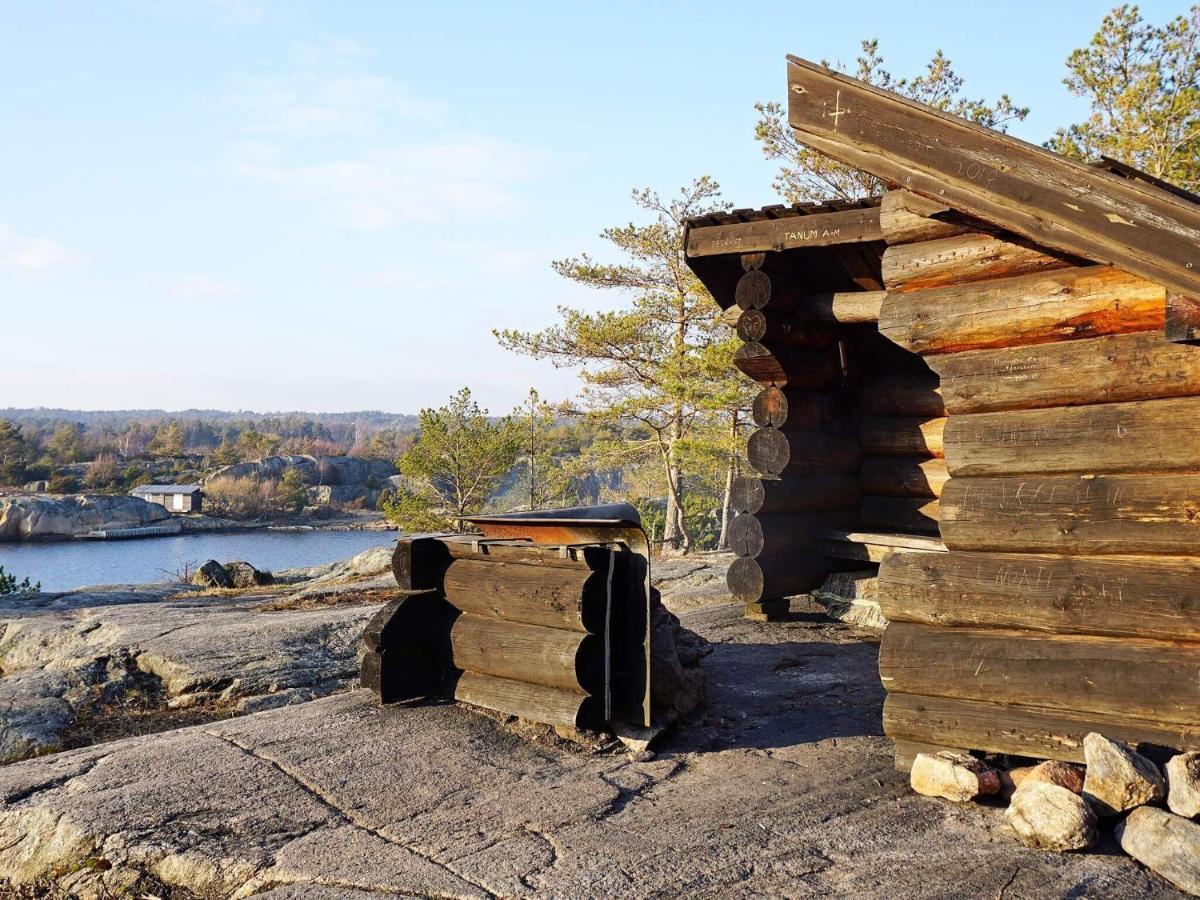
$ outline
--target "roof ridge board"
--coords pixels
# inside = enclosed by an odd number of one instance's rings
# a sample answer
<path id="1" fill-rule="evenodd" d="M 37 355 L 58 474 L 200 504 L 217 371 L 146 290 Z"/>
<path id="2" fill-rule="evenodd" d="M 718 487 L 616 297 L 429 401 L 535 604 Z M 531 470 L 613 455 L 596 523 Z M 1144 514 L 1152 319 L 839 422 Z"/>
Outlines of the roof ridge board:
<path id="1" fill-rule="evenodd" d="M 1140 182 L 1050 151 L 1004 132 L 978 125 L 930 106 L 857 79 L 838 71 L 787 53 L 786 60 L 790 65 L 829 77 L 857 90 L 873 94 L 881 99 L 938 119 L 956 130 L 975 134 L 977 129 L 990 135 L 996 142 L 1022 152 L 1049 153 L 1065 165 L 1076 169 L 1080 174 L 1099 175 L 1104 179 L 1111 179 L 1114 185 L 1130 188 L 1152 199 L 1171 203 L 1192 215 L 1197 215 L 1196 205 L 1185 201 L 1170 192 L 1155 188 L 1144 182 Z"/>

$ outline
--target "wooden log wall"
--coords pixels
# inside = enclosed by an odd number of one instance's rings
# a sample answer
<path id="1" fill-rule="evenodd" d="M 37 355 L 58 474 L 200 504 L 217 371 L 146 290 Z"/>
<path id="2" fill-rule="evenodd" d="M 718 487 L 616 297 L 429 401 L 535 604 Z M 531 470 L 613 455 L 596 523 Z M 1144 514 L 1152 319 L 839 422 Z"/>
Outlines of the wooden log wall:
<path id="1" fill-rule="evenodd" d="M 1167 293 L 1162 286 L 1108 266 L 1094 265 L 937 219 L 946 210 L 902 192 L 886 195 L 881 210 L 886 294 L 880 304 L 879 331 L 896 345 L 921 356 L 938 377 L 942 409 L 921 408 L 903 429 L 862 395 L 864 510 L 886 498 L 934 502 L 946 553 L 892 553 L 881 563 L 879 597 L 890 624 L 881 643 L 880 670 L 888 694 L 884 730 L 897 741 L 901 766 L 916 745 L 990 751 L 1080 761 L 1083 737 L 1089 730 L 1178 749 L 1200 749 L 1200 346 L 1171 343 L 1163 336 Z M 905 397 L 898 386 L 887 397 Z"/>
<path id="2" fill-rule="evenodd" d="M 605 720 L 607 683 L 616 669 L 608 636 L 615 607 L 622 602 L 620 576 L 628 564 L 627 553 L 599 546 L 565 547 L 501 541 L 483 547 L 468 539 L 401 539 L 393 556 L 393 572 L 406 596 L 382 609 L 366 628 L 361 681 L 387 702 L 438 694 L 548 724 L 592 727 Z"/>
<path id="3" fill-rule="evenodd" d="M 746 605 L 747 616 L 772 619 L 787 612 L 787 598 L 819 586 L 831 563 L 817 548 L 816 527 L 832 520 L 849 522 L 861 500 L 857 473 L 862 453 L 853 427 L 847 387 L 850 374 L 844 331 L 838 317 L 876 316 L 882 296 L 858 300 L 870 292 L 802 298 L 793 292 L 788 279 L 772 273 L 770 257 L 760 252 L 741 255 L 743 272 L 734 292 L 736 304 L 725 316 L 743 342 L 735 354 L 735 366 L 762 387 L 751 409 L 756 430 L 749 438 L 747 454 L 755 473 L 738 477 L 731 496 L 735 511 L 728 534 L 737 557 L 726 575 L 731 594 Z"/>

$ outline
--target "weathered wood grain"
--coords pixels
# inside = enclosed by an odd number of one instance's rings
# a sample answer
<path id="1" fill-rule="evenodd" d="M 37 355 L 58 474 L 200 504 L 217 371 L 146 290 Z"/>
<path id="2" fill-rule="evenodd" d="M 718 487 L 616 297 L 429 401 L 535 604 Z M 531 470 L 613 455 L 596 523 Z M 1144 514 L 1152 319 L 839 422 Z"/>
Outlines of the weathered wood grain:
<path id="1" fill-rule="evenodd" d="M 1200 725 L 1200 644 L 1073 635 L 1049 635 L 1017 630 L 941 628 L 896 621 L 886 631 L 880 649 L 880 677 L 889 692 L 1135 717 L 1159 722 Z"/>
<path id="2" fill-rule="evenodd" d="M 1040 245 L 1117 266 L 1191 296 L 1200 296 L 1200 210 L 1196 205 L 1148 185 L 1064 157 L 868 85 L 796 57 L 789 57 L 789 121 L 799 140 L 813 148 L 926 197 L 1012 231 Z"/>
<path id="3" fill-rule="evenodd" d="M 956 552 L 944 554 L 895 554 L 880 566 L 880 605 L 889 620 L 941 626 L 1015 628 L 1063 634 L 1082 634 L 1200 642 L 1200 557 L 1084 557 Z"/>
<path id="4" fill-rule="evenodd" d="M 829 325 L 800 320 L 786 314 L 772 314 L 760 309 L 742 310 L 736 325 L 736 332 L 743 341 L 760 342 L 769 348 L 784 347 L 829 347 L 837 338 L 837 333 Z"/>
<path id="5" fill-rule="evenodd" d="M 928 357 L 928 363 L 939 375 L 947 409 L 953 413 L 966 413 L 1038 408 L 1200 395 L 1200 346 L 1174 343 L 1155 330 L 1095 338 L 999 349 L 976 350 Z"/>
<path id="6" fill-rule="evenodd" d="M 818 523 L 814 515 L 799 513 L 756 514 L 738 513 L 731 521 L 729 527 L 730 548 L 737 556 L 756 557 L 761 555 L 774 556 L 788 554 L 798 555 L 802 551 L 811 546 Z M 822 522 L 828 517 L 822 514 Z"/>
<path id="7" fill-rule="evenodd" d="M 956 236 L 971 231 L 967 226 L 947 221 L 939 220 L 939 216 L 953 215 L 953 211 L 946 206 L 904 190 L 891 190 L 882 195 L 880 210 L 880 226 L 883 238 L 889 245 L 895 245 L 926 241 Z"/>
<path id="8" fill-rule="evenodd" d="M 889 247 L 882 257 L 883 280 L 890 294 L 1004 278 L 1064 268 L 1071 264 L 1065 258 L 1049 255 L 1024 245 L 985 234 L 965 234 L 953 237 Z"/>
<path id="9" fill-rule="evenodd" d="M 461 670 L 567 690 L 588 692 L 602 689 L 603 665 L 603 642 L 577 632 L 463 613 L 454 621 L 450 636 L 454 666 Z"/>
<path id="10" fill-rule="evenodd" d="M 605 603 L 603 594 L 606 589 L 606 573 L 574 568 L 555 568 L 494 560 L 465 559 L 452 562 L 444 577 L 444 596 L 451 605 L 466 613 L 554 628 L 585 632 L 603 623 L 585 623 L 585 595 L 598 594 L 597 610 L 603 610 Z"/>
<path id="11" fill-rule="evenodd" d="M 832 558 L 878 563 L 894 553 L 946 553 L 946 548 L 938 538 L 919 535 L 856 531 L 852 532 L 823 529 L 817 533 L 817 551 Z"/>
<path id="12" fill-rule="evenodd" d="M 864 528 L 919 534 L 938 535 L 939 501 L 931 499 L 865 495 L 859 511 Z"/>
<path id="13" fill-rule="evenodd" d="M 1155 475 L 971 477 L 951 478 L 944 487 L 941 499 L 940 522 L 942 539 L 951 550 L 1038 552 L 1057 554 L 1142 554 L 1191 555 L 1200 544 L 1200 474 Z"/>
<path id="14" fill-rule="evenodd" d="M 938 458 L 924 459 L 901 457 L 864 457 L 861 464 L 862 493 L 883 496 L 930 498 L 940 497 L 944 486 L 949 477 L 944 460 Z"/>
<path id="15" fill-rule="evenodd" d="M 751 342 L 744 344 L 735 351 L 734 365 L 744 374 L 763 385 L 817 390 L 831 386 L 840 375 L 835 356 L 832 352 L 791 348 L 783 348 L 772 351 L 760 343 Z"/>
<path id="16" fill-rule="evenodd" d="M 958 415 L 949 418 L 944 435 L 946 465 L 951 476 L 1081 473 L 1162 472 L 1176 470 L 1200 470 L 1200 396 L 1146 401 Z"/>
<path id="17" fill-rule="evenodd" d="M 797 475 L 781 479 L 762 479 L 752 476 L 740 476 L 735 479 L 730 493 L 732 508 L 737 512 L 758 513 L 795 512 L 856 506 L 860 500 L 859 479 L 852 475 L 823 474 L 811 476 Z"/>
<path id="18" fill-rule="evenodd" d="M 905 416 L 864 416 L 860 421 L 860 434 L 864 455 L 882 456 L 943 457 L 944 431 L 948 420 L 944 417 L 929 419 Z"/>
<path id="19" fill-rule="evenodd" d="M 733 560 L 727 571 L 727 586 L 733 598 L 743 603 L 755 603 L 764 599 L 776 599 L 794 596 L 807 592 L 820 585 L 830 568 L 829 560 L 816 553 L 807 552 L 802 549 L 796 552 L 764 555 L 756 557 L 739 557 Z"/>
<path id="20" fill-rule="evenodd" d="M 929 743 L 1021 756 L 1084 762 L 1083 739 L 1089 732 L 1096 731 L 1136 746 L 1143 743 L 1183 751 L 1200 749 L 1200 724 L 1166 724 L 1113 713 L 1101 714 L 903 694 L 890 692 L 884 704 L 883 721 L 885 734 L 896 740 Z"/>
<path id="21" fill-rule="evenodd" d="M 1042 343 L 1158 329 L 1164 326 L 1165 290 L 1160 286 L 1108 267 L 1071 268 L 973 285 L 963 285 L 919 291 L 905 295 L 888 293 L 881 308 L 879 329 L 886 337 L 912 352 L 926 355 Z"/>
<path id="22" fill-rule="evenodd" d="M 786 391 L 774 386 L 766 386 L 754 399 L 752 405 L 752 420 L 757 427 L 795 428 L 818 428 L 828 421 L 833 407 L 832 398 L 827 394 L 808 391 Z"/>
<path id="23" fill-rule="evenodd" d="M 879 320 L 881 307 L 887 291 L 877 290 L 872 291 L 826 293 L 781 298 L 770 306 L 771 311 L 788 312 L 794 319 L 820 323 L 859 324 L 875 323 Z"/>
<path id="24" fill-rule="evenodd" d="M 876 241 L 884 239 L 880 228 L 880 210 L 876 207 L 722 225 L 693 227 L 688 230 L 686 251 L 688 256 L 694 257 L 763 251 L 780 251 L 790 249 Z"/>
<path id="25" fill-rule="evenodd" d="M 747 459 L 757 472 L 771 477 L 795 474 L 809 474 L 816 470 L 840 473 L 852 472 L 858 467 L 860 456 L 859 445 L 853 438 L 821 431 L 763 428 L 751 435 L 747 444 Z"/>
<path id="26" fill-rule="evenodd" d="M 858 398 L 859 411 L 866 415 L 915 416 L 933 418 L 946 416 L 946 411 L 937 376 L 932 373 L 924 374 L 891 374 L 870 378 L 860 387 Z"/>
<path id="27" fill-rule="evenodd" d="M 533 721 L 552 725 L 579 726 L 591 723 L 598 717 L 595 713 L 589 715 L 589 698 L 584 694 L 572 691 L 481 674 L 467 671 L 461 674 L 454 689 L 454 698 L 459 701 L 521 717 Z"/>

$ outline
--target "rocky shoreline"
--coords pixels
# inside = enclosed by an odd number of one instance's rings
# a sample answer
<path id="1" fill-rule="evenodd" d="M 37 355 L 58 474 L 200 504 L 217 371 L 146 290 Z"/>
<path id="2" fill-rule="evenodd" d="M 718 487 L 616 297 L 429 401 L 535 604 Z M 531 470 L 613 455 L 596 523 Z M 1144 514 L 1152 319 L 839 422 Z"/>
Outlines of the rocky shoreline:
<path id="1" fill-rule="evenodd" d="M 296 515 L 247 521 L 220 518 L 198 514 L 174 515 L 160 505 L 132 496 L 110 495 L 71 495 L 22 494 L 0 498 L 0 542 L 50 542 L 104 538 L 116 531 L 122 539 L 156 536 L 166 533 L 176 534 L 242 532 L 261 530 L 290 531 L 397 530 L 380 513 L 373 511 L 346 511 L 319 516 Z"/>

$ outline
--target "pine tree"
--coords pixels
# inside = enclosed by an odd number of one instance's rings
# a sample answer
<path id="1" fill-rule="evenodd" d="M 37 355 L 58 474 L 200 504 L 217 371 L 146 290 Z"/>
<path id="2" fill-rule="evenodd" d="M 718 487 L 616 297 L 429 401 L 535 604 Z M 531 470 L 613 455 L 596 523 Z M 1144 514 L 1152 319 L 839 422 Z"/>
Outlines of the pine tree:
<path id="1" fill-rule="evenodd" d="M 755 104 L 760 117 L 754 133 L 765 157 L 782 165 L 772 187 L 789 203 L 835 200 L 852 200 L 881 194 L 886 186 L 877 178 L 808 148 L 797 141 L 787 121 L 786 108 L 779 102 Z M 990 104 L 982 99 L 971 99 L 963 94 L 964 81 L 940 49 L 934 54 L 923 73 L 915 77 L 896 79 L 886 68 L 876 40 L 863 40 L 862 53 L 857 59 L 854 77 L 867 83 L 902 95 L 982 125 L 1004 131 L 1011 122 L 1023 120 L 1029 112 L 1028 107 L 1017 107 L 1006 94 Z M 845 66 L 822 60 L 821 64 L 843 72 Z"/>
<path id="2" fill-rule="evenodd" d="M 1200 189 L 1200 6 L 1193 6 L 1186 16 L 1178 16 L 1162 27 L 1146 23 L 1136 6 L 1122 5 L 1106 15 L 1088 46 L 1074 51 L 1066 62 L 1069 74 L 1064 81 L 1073 94 L 1088 99 L 1092 111 L 1086 120 L 1058 131 L 1046 146 L 1067 156 L 1089 160 L 1105 155 L 1190 190 Z"/>

